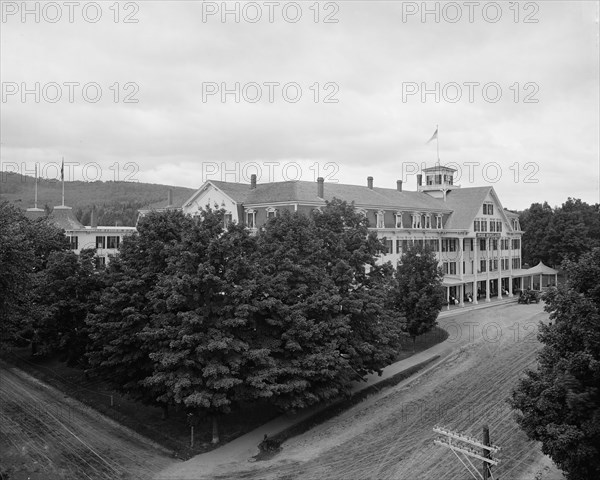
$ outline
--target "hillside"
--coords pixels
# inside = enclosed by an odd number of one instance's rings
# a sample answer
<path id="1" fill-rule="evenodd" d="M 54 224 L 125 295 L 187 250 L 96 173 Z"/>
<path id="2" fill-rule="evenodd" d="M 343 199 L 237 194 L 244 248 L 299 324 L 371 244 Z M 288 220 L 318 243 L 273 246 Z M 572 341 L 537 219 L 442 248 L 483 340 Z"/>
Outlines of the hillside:
<path id="1" fill-rule="evenodd" d="M 65 183 L 65 204 L 72 207 L 77 218 L 85 225 L 89 225 L 92 206 L 96 206 L 98 210 L 98 224 L 103 225 L 111 225 L 115 224 L 133 226 L 137 217 L 137 210 L 146 206 L 166 199 L 170 188 L 173 192 L 173 196 L 176 201 L 189 197 L 196 190 L 188 188 L 138 182 L 110 181 L 105 182 L 99 181 L 93 182 L 74 181 Z M 22 209 L 26 209 L 34 206 L 34 177 L 8 172 L 0 172 L 0 201 L 5 200 Z M 62 204 L 62 189 L 61 182 L 54 179 L 48 180 L 40 178 L 38 182 L 38 207 L 50 210 L 53 206 Z"/>

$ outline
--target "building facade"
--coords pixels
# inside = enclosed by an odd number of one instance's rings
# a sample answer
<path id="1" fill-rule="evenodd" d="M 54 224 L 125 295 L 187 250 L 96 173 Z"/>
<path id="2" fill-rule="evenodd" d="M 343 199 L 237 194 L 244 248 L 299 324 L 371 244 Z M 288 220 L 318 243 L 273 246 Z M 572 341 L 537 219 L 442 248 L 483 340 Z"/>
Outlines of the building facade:
<path id="1" fill-rule="evenodd" d="M 50 222 L 58 227 L 63 229 L 73 251 L 78 254 L 84 249 L 96 249 L 96 263 L 97 267 L 103 267 L 109 262 L 111 257 L 117 253 L 124 237 L 131 234 L 136 231 L 135 227 L 115 226 L 98 226 L 95 219 L 95 212 L 92 212 L 91 226 L 85 226 L 78 221 L 73 212 L 71 207 L 63 205 L 61 206 L 55 206 L 48 218 Z M 29 208 L 25 214 L 30 218 L 38 218 L 45 215 L 44 210 L 36 208 Z"/>
<path id="2" fill-rule="evenodd" d="M 365 186 L 325 183 L 321 177 L 315 182 L 293 181 L 258 184 L 254 175 L 249 184 L 215 181 L 207 181 L 188 199 L 180 205 L 173 205 L 172 198 L 164 205 L 157 205 L 153 210 L 181 209 L 184 213 L 195 216 L 208 205 L 226 210 L 226 220 L 245 224 L 252 232 L 256 232 L 272 217 L 287 211 L 309 214 L 335 198 L 354 203 L 356 209 L 367 217 L 370 227 L 386 245 L 387 253 L 381 256 L 380 261 L 397 264 L 408 247 L 413 243 L 427 244 L 433 249 L 444 272 L 443 282 L 448 302 L 461 305 L 489 301 L 493 297 L 513 296 L 516 290 L 524 287 L 523 277 L 529 278 L 527 271 L 521 268 L 521 230 L 517 214 L 504 209 L 493 187 L 460 188 L 454 181 L 455 170 L 438 165 L 422 171 L 417 177 L 417 191 L 404 191 L 402 180 L 398 180 L 395 189 L 375 187 L 372 177 L 368 177 Z M 143 216 L 150 210 L 140 211 Z"/>

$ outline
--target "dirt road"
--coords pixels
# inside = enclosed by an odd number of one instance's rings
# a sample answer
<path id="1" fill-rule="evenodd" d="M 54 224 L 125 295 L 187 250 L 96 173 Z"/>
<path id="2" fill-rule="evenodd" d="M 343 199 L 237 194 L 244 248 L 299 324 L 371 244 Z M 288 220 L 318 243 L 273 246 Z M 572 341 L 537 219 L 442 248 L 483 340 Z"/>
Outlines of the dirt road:
<path id="1" fill-rule="evenodd" d="M 538 321 L 548 319 L 541 305 L 524 305 L 511 304 L 473 312 L 440 321 L 441 326 L 449 330 L 450 338 L 445 342 L 450 354 L 439 365 L 360 404 L 338 417 L 285 443 L 281 453 L 269 461 L 250 463 L 244 458 L 217 465 L 195 465 L 193 459 L 175 467 L 180 475 L 171 468 L 169 478 L 304 479 L 334 480 L 377 479 L 416 480 L 425 479 L 464 480 L 472 478 L 452 452 L 433 444 L 433 425 L 440 425 L 480 438 L 483 423 L 489 424 L 492 442 L 503 447 L 498 456 L 501 462 L 494 470 L 494 477 L 506 480 L 528 480 L 544 478 L 561 478 L 553 472 L 537 475 L 536 465 L 543 460 L 538 444 L 527 440 L 516 424 L 506 401 L 518 378 L 526 368 L 534 365 L 536 351 L 540 346 L 536 338 Z"/>
<path id="2" fill-rule="evenodd" d="M 52 388 L 5 364 L 0 364 L 0 467 L 10 473 L 10 479 L 70 480 L 105 479 L 137 480 L 150 478 L 173 461 L 164 451 L 160 450 L 145 440 Z"/>

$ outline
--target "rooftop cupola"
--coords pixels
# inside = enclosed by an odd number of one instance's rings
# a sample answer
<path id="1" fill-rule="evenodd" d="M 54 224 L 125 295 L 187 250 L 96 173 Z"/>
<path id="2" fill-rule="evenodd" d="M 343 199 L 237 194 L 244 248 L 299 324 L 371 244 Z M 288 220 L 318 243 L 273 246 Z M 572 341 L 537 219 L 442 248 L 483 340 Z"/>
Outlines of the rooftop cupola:
<path id="1" fill-rule="evenodd" d="M 422 174 L 424 178 L 423 182 L 417 186 L 419 192 L 423 192 L 428 194 L 435 198 L 440 198 L 445 200 L 446 193 L 454 189 L 460 188 L 460 186 L 454 183 L 454 177 L 455 169 L 437 164 L 436 166 L 423 169 Z"/>

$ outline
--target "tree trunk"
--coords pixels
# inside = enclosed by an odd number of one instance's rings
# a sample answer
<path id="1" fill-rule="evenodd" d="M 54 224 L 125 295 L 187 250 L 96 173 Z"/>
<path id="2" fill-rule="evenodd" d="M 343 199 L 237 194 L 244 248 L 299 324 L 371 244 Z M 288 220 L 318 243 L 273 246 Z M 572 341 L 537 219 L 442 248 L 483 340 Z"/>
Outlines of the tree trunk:
<path id="1" fill-rule="evenodd" d="M 164 420 L 168 419 L 169 417 L 168 406 L 167 404 L 163 404 L 162 407 L 162 415 L 161 419 Z"/>
<path id="2" fill-rule="evenodd" d="M 412 337 L 413 341 L 413 354 L 415 353 L 416 343 L 416 336 L 414 336 Z"/>
<path id="3" fill-rule="evenodd" d="M 217 445 L 220 441 L 219 434 L 219 430 L 218 417 L 215 413 L 212 417 L 212 443 Z"/>

